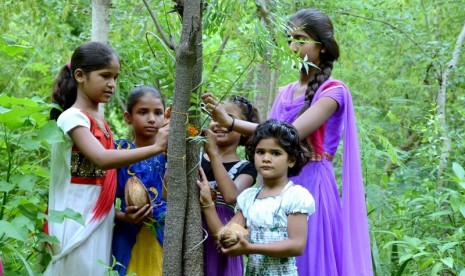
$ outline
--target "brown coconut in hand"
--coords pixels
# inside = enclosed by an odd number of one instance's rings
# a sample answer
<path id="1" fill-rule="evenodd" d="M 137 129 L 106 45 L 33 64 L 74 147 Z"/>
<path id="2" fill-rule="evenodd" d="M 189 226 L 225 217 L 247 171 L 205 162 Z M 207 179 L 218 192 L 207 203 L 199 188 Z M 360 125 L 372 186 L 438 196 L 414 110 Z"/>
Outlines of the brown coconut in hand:
<path id="1" fill-rule="evenodd" d="M 141 208 L 147 204 L 150 204 L 150 197 L 145 187 L 139 179 L 138 177 L 134 176 L 133 176 L 127 180 L 125 187 L 125 192 L 124 190 L 126 206 L 136 206 L 139 208 Z"/>
<path id="2" fill-rule="evenodd" d="M 231 222 L 229 222 L 229 223 L 221 228 L 216 234 L 218 241 L 223 248 L 228 248 L 238 243 L 239 241 L 236 232 L 242 234 L 240 235 L 246 239 L 248 239 L 248 235 L 249 233 L 247 229 L 246 229 L 241 225 L 237 223 Z"/>

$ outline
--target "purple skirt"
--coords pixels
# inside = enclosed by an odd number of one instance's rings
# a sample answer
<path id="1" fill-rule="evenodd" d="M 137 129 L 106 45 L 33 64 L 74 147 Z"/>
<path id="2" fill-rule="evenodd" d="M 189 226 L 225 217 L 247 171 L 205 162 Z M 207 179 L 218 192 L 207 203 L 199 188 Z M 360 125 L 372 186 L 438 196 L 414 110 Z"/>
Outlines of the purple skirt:
<path id="1" fill-rule="evenodd" d="M 324 158 L 321 162 L 309 162 L 298 176 L 291 178 L 294 183 L 299 184 L 308 189 L 314 198 L 316 211 L 315 213 L 309 216 L 308 225 L 308 236 L 305 250 L 303 254 L 296 258 L 298 271 L 299 275 L 312 275 L 319 276 L 344 275 L 342 272 L 342 234 L 341 203 L 335 178 L 333 171 L 333 164 Z"/>
<path id="2" fill-rule="evenodd" d="M 203 219 L 203 228 L 207 230 L 208 233 L 208 237 L 204 243 L 204 271 L 205 275 L 212 276 L 242 276 L 244 272 L 243 257 L 241 256 L 233 257 L 229 257 L 221 253 L 216 243 L 214 238 L 208 229 L 205 219 Z M 215 205 L 217 213 L 223 224 L 227 224 L 235 214 L 232 208 L 224 205 L 217 204 Z"/>

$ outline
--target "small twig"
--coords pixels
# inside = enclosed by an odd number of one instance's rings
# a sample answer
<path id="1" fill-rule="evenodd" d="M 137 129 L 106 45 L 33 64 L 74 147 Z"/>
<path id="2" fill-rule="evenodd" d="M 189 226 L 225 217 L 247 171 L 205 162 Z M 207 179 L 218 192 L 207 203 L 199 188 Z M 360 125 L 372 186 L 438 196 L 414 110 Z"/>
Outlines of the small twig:
<path id="1" fill-rule="evenodd" d="M 149 31 L 147 31 L 146 36 L 146 40 L 149 47 L 154 57 L 156 58 L 156 55 L 151 46 L 149 42 L 148 37 L 147 35 L 150 34 L 157 38 L 164 47 L 165 47 L 166 51 L 169 55 L 173 61 L 174 62 L 176 62 L 175 58 L 171 53 L 169 46 L 165 44 L 163 40 L 158 36 L 154 33 Z"/>
<path id="2" fill-rule="evenodd" d="M 246 67 L 239 75 L 231 85 L 222 96 L 218 101 L 218 102 L 214 108 L 216 108 L 226 96 L 234 86 L 241 77 L 248 69 L 250 66 L 254 61 L 256 57 L 255 54 L 252 59 L 248 64 Z M 207 121 L 208 117 L 210 117 L 211 116 L 207 116 L 200 126 L 200 129 L 203 129 L 202 128 Z"/>
<path id="3" fill-rule="evenodd" d="M 176 49 L 176 45 L 171 36 L 168 38 L 162 28 L 157 19 L 150 6 L 146 0 L 143 0 L 144 3 L 151 17 L 155 24 L 157 29 L 161 36 L 161 37 L 165 43 L 170 49 L 174 50 Z"/>
<path id="4" fill-rule="evenodd" d="M 185 253 L 185 256 L 189 255 L 190 253 L 191 252 L 195 250 L 195 249 L 201 245 L 207 240 L 208 236 L 209 236 L 207 231 L 203 228 L 201 229 L 204 231 L 205 235 L 204 239 L 195 245 Z"/>
<path id="5" fill-rule="evenodd" d="M 215 59 L 212 67 L 211 72 L 213 73 L 216 69 L 222 56 L 224 50 L 229 39 L 229 34 L 226 34 L 225 38 L 223 39 L 221 44 L 217 52 L 218 52 L 218 54 Z"/>

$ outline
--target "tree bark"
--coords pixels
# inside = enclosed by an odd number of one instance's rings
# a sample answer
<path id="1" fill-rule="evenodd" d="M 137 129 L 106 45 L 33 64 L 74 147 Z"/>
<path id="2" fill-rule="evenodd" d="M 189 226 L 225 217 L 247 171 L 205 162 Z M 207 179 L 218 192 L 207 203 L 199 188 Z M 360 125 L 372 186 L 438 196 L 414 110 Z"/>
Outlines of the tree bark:
<path id="1" fill-rule="evenodd" d="M 187 141 L 187 187 L 188 192 L 186 221 L 185 225 L 184 244 L 185 251 L 184 256 L 184 275 L 204 275 L 203 264 L 203 236 L 201 214 L 201 210 L 199 200 L 199 189 L 197 185 L 200 149 L 201 144 L 191 141 Z M 196 62 L 193 69 L 193 77 L 191 83 L 192 90 L 190 96 L 198 99 L 201 91 L 202 79 L 203 56 L 202 37 L 202 11 L 203 9 L 201 0 L 196 0 L 195 7 L 192 11 L 188 5 L 186 10 L 198 21 L 195 31 L 197 31 L 194 51 L 196 52 Z M 189 115 L 189 124 L 199 129 L 200 125 L 200 115 L 196 109 Z"/>
<path id="2" fill-rule="evenodd" d="M 111 0 L 92 0 L 92 24 L 91 37 L 91 41 L 99 42 L 107 44 L 109 39 L 109 16 L 110 12 Z M 101 103 L 99 106 L 99 113 L 104 114 L 105 109 L 105 105 Z"/>
<path id="3" fill-rule="evenodd" d="M 271 53 L 264 57 L 266 63 L 259 64 L 255 71 L 255 76 L 254 87 L 255 85 L 254 104 L 257 109 L 258 109 L 261 121 L 265 121 L 268 117 L 268 114 L 271 108 L 277 93 L 277 80 L 278 74 L 277 70 L 270 68 L 269 64 L 273 61 L 270 60 Z M 257 11 L 259 15 L 261 21 L 264 25 L 266 29 L 270 30 L 272 22 L 271 16 L 269 12 L 269 3 L 265 0 L 256 1 Z M 268 51 L 272 51 L 271 47 Z"/>
<path id="4" fill-rule="evenodd" d="M 107 44 L 109 39 L 109 17 L 111 2 L 111 0 L 92 0 L 92 23 L 91 40 Z"/>
<path id="5" fill-rule="evenodd" d="M 465 23 L 462 27 L 461 32 L 458 37 L 453 51 L 451 60 L 448 63 L 446 68 L 441 76 L 440 81 L 441 81 L 437 96 L 437 106 L 438 104 L 437 114 L 441 116 L 439 116 L 439 124 L 441 127 L 441 136 L 443 143 L 442 152 L 440 158 L 438 169 L 438 173 L 437 177 L 439 185 L 442 185 L 442 180 L 441 182 L 442 175 L 448 163 L 448 159 L 451 148 L 451 140 L 448 134 L 448 129 L 446 117 L 446 94 L 449 76 L 452 70 L 456 67 L 461 50 L 465 37 Z"/>
<path id="6" fill-rule="evenodd" d="M 201 61 L 198 56 L 201 38 L 201 9 L 200 0 L 183 2 L 182 25 L 182 31 L 179 45 L 176 48 L 176 75 L 174 89 L 174 96 L 171 116 L 170 131 L 168 142 L 168 166 L 167 170 L 168 190 L 168 206 L 165 225 L 166 229 L 163 254 L 163 275 L 203 275 L 203 263 L 201 262 L 195 265 L 191 263 L 199 260 L 190 255 L 196 255 L 197 249 L 191 244 L 200 242 L 197 237 L 200 232 L 200 211 L 198 193 L 195 195 L 192 184 L 197 184 L 192 181 L 197 174 L 189 171 L 196 168 L 191 167 L 194 160 L 192 151 L 186 151 L 187 128 L 189 121 L 188 113 L 191 93 L 195 90 L 199 76 L 198 70 L 201 70 Z M 189 216 L 195 217 L 190 212 L 197 213 L 198 220 L 187 218 L 185 209 L 189 207 Z M 193 203 L 193 196 L 196 196 L 195 203 Z"/>

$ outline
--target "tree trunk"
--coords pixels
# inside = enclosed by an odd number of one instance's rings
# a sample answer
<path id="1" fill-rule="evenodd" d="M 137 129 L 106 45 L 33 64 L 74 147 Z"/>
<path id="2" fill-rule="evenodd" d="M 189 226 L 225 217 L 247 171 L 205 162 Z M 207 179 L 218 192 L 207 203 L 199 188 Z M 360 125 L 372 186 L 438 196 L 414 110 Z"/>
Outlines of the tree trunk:
<path id="1" fill-rule="evenodd" d="M 442 174 L 448 163 L 448 159 L 451 148 L 451 140 L 448 134 L 448 129 L 446 117 L 446 92 L 448 83 L 448 79 L 452 69 L 456 67 L 461 50 L 463 44 L 465 39 L 465 23 L 462 28 L 461 32 L 458 37 L 453 51 L 451 60 L 448 63 L 446 68 L 441 76 L 440 80 L 441 80 L 440 86 L 438 91 L 437 102 L 438 107 L 437 112 L 439 116 L 439 124 L 441 127 L 441 137 L 443 141 L 443 146 L 438 168 L 438 183 L 440 186 L 442 182 L 441 180 Z"/>
<path id="2" fill-rule="evenodd" d="M 271 69 L 269 65 L 271 63 L 270 56 L 271 58 L 271 53 L 264 57 L 266 63 L 259 64 L 255 71 L 255 79 L 254 84 L 255 88 L 254 101 L 254 106 L 258 109 L 261 121 L 264 121 L 268 118 L 268 114 L 271 108 L 277 93 L 277 81 L 278 73 L 276 69 Z M 255 1 L 258 13 L 261 21 L 264 25 L 266 29 L 273 33 L 271 29 L 272 19 L 269 10 L 270 3 L 266 0 Z M 273 51 L 270 47 L 269 52 Z"/>
<path id="3" fill-rule="evenodd" d="M 111 2 L 111 0 L 92 0 L 92 25 L 91 40 L 94 41 L 101 42 L 107 44 L 109 39 L 109 17 Z"/>
<path id="4" fill-rule="evenodd" d="M 194 265 L 190 262 L 199 259 L 190 256 L 195 255 L 198 250 L 192 246 L 200 230 L 200 220 L 196 222 L 186 216 L 186 208 L 189 208 L 189 213 L 198 213 L 192 217 L 200 217 L 198 190 L 196 195 L 192 186 L 196 184 L 193 180 L 197 174 L 190 171 L 197 167 L 189 167 L 193 162 L 192 152 L 187 153 L 186 138 L 189 116 L 188 112 L 191 93 L 196 88 L 194 82 L 198 81 L 201 68 L 201 61 L 197 55 L 201 52 L 199 42 L 201 38 L 201 15 L 200 0 L 193 0 L 183 3 L 182 22 L 182 30 L 180 42 L 176 48 L 176 76 L 174 88 L 174 94 L 168 143 L 168 166 L 167 170 L 168 190 L 168 206 L 165 225 L 166 229 L 163 256 L 163 275 L 203 275 L 203 267 L 202 263 Z M 193 204 L 193 196 L 197 198 Z M 186 228 L 186 238 L 184 233 Z M 184 259 L 189 266 L 184 263 Z"/>
<path id="5" fill-rule="evenodd" d="M 91 37 L 91 41 L 101 42 L 107 44 L 109 39 L 109 17 L 111 2 L 111 0 L 92 0 L 92 24 Z M 99 104 L 99 112 L 104 115 L 105 106 L 104 104 Z"/>
<path id="6" fill-rule="evenodd" d="M 191 141 L 187 141 L 187 178 L 188 194 L 184 246 L 185 250 L 184 257 L 184 275 L 204 275 L 203 266 L 203 236 L 200 205 L 199 200 L 199 189 L 197 185 L 200 149 L 201 144 Z M 196 51 L 196 62 L 193 69 L 193 76 L 191 86 L 193 89 L 191 93 L 191 97 L 198 98 L 201 91 L 203 58 L 202 57 L 202 12 L 203 8 L 200 0 L 196 4 L 195 11 L 199 11 L 192 14 L 199 22 L 196 31 L 197 33 L 194 51 Z M 189 120 L 190 124 L 198 129 L 200 126 L 200 114 L 190 114 Z M 196 6 L 200 3 L 200 7 Z"/>

